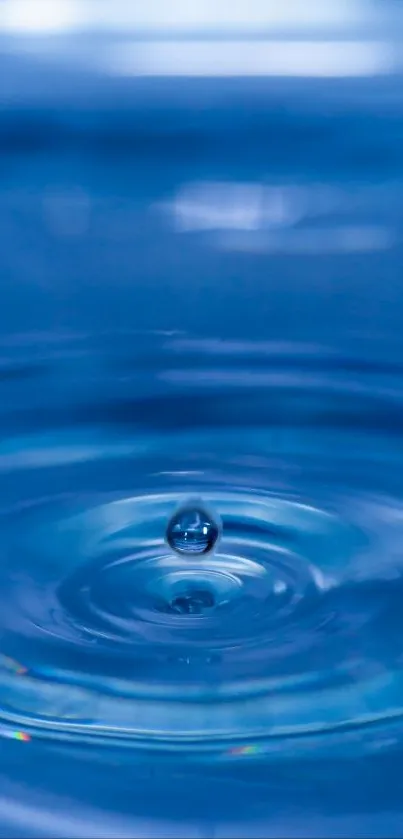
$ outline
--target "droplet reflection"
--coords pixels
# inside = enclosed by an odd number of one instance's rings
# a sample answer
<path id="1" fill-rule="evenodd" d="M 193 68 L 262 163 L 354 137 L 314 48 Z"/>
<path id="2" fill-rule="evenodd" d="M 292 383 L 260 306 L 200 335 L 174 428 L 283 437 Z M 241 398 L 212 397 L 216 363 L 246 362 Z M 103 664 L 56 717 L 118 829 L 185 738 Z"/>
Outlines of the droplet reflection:
<path id="1" fill-rule="evenodd" d="M 202 589 L 196 589 L 194 590 L 190 590 L 174 597 L 170 604 L 169 611 L 178 614 L 183 614 L 198 615 L 203 614 L 206 610 L 211 609 L 214 605 L 214 596 L 210 591 Z"/>
<path id="2" fill-rule="evenodd" d="M 219 523 L 211 513 L 200 502 L 190 502 L 186 505 L 181 507 L 172 517 L 167 527 L 166 538 L 170 547 L 179 554 L 202 555 L 211 552 L 217 543 L 220 531 Z"/>

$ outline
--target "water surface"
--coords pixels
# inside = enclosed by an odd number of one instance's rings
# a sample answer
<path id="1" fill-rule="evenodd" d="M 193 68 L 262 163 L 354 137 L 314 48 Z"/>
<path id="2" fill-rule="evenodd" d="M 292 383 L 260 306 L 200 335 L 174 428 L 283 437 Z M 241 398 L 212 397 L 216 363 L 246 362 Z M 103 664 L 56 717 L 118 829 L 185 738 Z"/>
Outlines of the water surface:
<path id="1" fill-rule="evenodd" d="M 1 642 L 0 697 L 2 835 L 364 836 L 401 835 L 403 715 L 402 654 L 403 417 L 400 79 L 396 75 L 384 80 L 274 83 L 184 82 L 137 85 L 124 116 L 105 92 L 89 120 L 87 104 L 52 103 L 41 111 L 27 106 L 2 112 L 0 415 Z M 174 552 L 166 539 L 167 524 L 180 506 L 197 497 L 216 519 L 220 538 L 212 552 Z M 169 108 L 170 121 L 161 121 L 161 101 Z M 241 115 L 249 102 L 249 122 Z"/>

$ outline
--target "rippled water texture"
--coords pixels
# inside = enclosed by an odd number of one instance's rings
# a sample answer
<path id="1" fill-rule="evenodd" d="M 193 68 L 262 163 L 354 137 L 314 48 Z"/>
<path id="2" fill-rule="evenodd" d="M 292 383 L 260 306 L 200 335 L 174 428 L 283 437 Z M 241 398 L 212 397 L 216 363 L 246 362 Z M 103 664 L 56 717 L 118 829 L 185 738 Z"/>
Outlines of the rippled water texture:
<path id="1" fill-rule="evenodd" d="M 149 395 L 136 388 L 129 400 L 109 399 L 96 406 L 82 399 L 71 416 L 49 411 L 38 430 L 24 413 L 24 430 L 4 433 L 0 453 L 3 490 L 1 591 L 2 667 L 1 723 L 35 737 L 182 753 L 184 760 L 211 759 L 230 762 L 240 754 L 272 760 L 318 752 L 371 749 L 400 724 L 403 708 L 401 701 L 402 568 L 401 443 L 402 396 L 398 370 L 384 369 L 381 383 L 352 359 L 292 354 L 292 347 L 238 345 L 238 360 L 225 370 L 227 344 L 153 337 L 163 363 L 148 370 Z M 182 506 L 197 493 L 209 527 L 215 514 L 221 522 L 222 536 L 212 552 L 198 554 L 194 546 L 174 552 L 166 538 L 168 522 L 193 521 Z M 254 382 L 254 371 L 241 372 L 241 360 L 253 348 L 260 383 Z M 212 365 L 203 385 L 189 359 Z M 152 392 L 152 382 L 167 383 L 158 395 Z M 195 599 L 195 609 L 185 607 L 188 597 Z"/>
<path id="2" fill-rule="evenodd" d="M 333 779 L 340 761 L 368 760 L 400 748 L 403 731 L 402 674 L 402 440 L 403 394 L 400 366 L 291 345 L 134 334 L 103 337 L 102 350 L 89 337 L 61 344 L 60 356 L 39 372 L 28 347 L 18 347 L 25 385 L 10 365 L 2 383 L 5 402 L 0 458 L 2 493 L 0 594 L 1 610 L 0 724 L 3 737 L 20 740 L 17 749 L 62 748 L 64 762 L 76 754 L 124 772 L 144 774 L 151 758 L 162 789 L 169 790 L 172 778 L 186 763 L 208 790 L 213 769 L 229 800 L 231 784 L 243 783 L 246 813 L 268 788 L 267 772 L 300 774 L 307 761 L 314 780 L 320 765 Z M 170 521 L 193 522 L 185 510 L 188 501 L 221 536 L 211 553 L 173 551 L 166 539 Z M 22 394 L 47 391 L 39 405 L 16 407 Z M 58 405 L 51 385 L 65 364 L 63 395 Z M 74 360 L 79 346 L 84 378 Z M 141 351 L 138 357 L 126 353 L 130 345 Z M 105 398 L 94 398 L 98 382 Z M 91 786 L 94 769 L 85 769 Z M 248 780 L 259 784 L 251 794 Z M 84 394 L 90 380 L 93 395 Z M 116 377 L 116 364 L 126 373 Z"/>
<path id="3" fill-rule="evenodd" d="M 82 68 L 81 98 L 71 100 L 67 68 L 54 69 L 56 98 L 41 109 L 48 71 L 26 53 L 17 60 L 10 50 L 5 88 L 15 105 L 0 110 L 0 230 L 0 836 L 61 836 L 312 837 L 403 835 L 403 396 L 401 75 L 363 79 L 213 80 L 104 81 Z"/>

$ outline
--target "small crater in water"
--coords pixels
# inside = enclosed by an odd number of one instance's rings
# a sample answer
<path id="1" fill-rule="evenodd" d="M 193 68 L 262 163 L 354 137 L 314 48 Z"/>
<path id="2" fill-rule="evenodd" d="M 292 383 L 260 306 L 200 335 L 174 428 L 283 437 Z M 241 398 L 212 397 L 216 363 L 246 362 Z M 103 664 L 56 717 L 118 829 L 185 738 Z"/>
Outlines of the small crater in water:
<path id="1" fill-rule="evenodd" d="M 215 603 L 214 596 L 209 590 L 199 589 L 194 589 L 175 596 L 169 605 L 169 611 L 178 614 L 202 614 L 206 611 L 214 607 Z"/>

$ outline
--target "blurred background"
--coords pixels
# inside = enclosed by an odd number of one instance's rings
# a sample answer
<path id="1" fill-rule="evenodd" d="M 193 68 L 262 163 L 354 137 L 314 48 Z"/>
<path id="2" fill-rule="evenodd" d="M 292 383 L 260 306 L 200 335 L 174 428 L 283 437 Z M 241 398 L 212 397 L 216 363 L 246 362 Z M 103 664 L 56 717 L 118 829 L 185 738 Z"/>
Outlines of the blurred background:
<path id="1" fill-rule="evenodd" d="M 387 323 L 396 317 L 395 283 L 400 262 L 402 99 L 402 4 L 397 0 L 291 0 L 280 7 L 277 2 L 154 0 L 143 5 L 104 0 L 0 0 L 0 236 L 1 316 L 3 332 L 37 329 L 133 328 L 140 326 L 213 332 L 241 332 L 247 316 L 254 319 L 256 331 L 265 333 L 268 317 L 273 331 L 309 332 L 312 324 L 349 341 L 363 326 L 384 334 Z M 377 283 L 376 313 L 372 295 L 362 294 L 368 283 Z"/>

